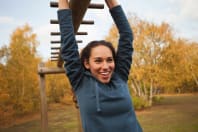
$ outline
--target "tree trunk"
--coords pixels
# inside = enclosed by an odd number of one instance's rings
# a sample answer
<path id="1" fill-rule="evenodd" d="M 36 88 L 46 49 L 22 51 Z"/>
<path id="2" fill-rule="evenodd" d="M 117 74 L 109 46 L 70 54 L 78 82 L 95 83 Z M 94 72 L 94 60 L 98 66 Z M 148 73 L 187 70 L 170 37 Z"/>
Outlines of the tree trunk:
<path id="1" fill-rule="evenodd" d="M 141 96 L 140 92 L 141 93 L 140 89 L 141 91 L 140 87 L 134 79 L 132 79 L 132 81 L 135 87 L 137 92 L 137 96 L 141 97 L 139 96 Z"/>
<path id="2" fill-rule="evenodd" d="M 132 87 L 131 85 L 133 92 L 134 90 L 134 94 L 137 95 L 137 91 L 133 82 L 131 82 Z"/>
<path id="3" fill-rule="evenodd" d="M 152 106 L 152 102 L 153 92 L 152 93 L 153 89 L 153 79 L 151 79 L 150 86 L 149 99 L 149 105 Z"/>

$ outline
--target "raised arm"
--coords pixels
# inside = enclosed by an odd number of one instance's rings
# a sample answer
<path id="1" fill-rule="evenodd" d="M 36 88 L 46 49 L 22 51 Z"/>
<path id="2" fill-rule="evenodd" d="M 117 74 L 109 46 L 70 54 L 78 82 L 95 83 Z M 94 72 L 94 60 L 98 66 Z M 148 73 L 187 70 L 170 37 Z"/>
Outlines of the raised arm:
<path id="1" fill-rule="evenodd" d="M 74 29 L 72 19 L 72 12 L 70 8 L 69 10 L 69 5 L 68 0 L 59 0 L 59 4 L 58 17 L 60 30 L 61 36 L 61 49 L 60 54 L 61 52 L 61 57 L 64 61 L 64 67 L 66 71 L 66 73 L 74 90 L 75 91 L 80 80 L 82 76 L 82 67 L 79 55 L 78 48 L 75 37 Z"/>
<path id="2" fill-rule="evenodd" d="M 132 61 L 132 55 L 133 49 L 132 45 L 133 37 L 132 31 L 128 21 L 122 8 L 118 2 L 117 0 L 105 0 L 108 7 L 109 7 L 110 11 L 110 12 L 115 23 L 118 29 L 119 33 L 119 40 L 117 53 L 116 60 L 116 67 L 115 72 L 125 81 L 127 81 Z"/>

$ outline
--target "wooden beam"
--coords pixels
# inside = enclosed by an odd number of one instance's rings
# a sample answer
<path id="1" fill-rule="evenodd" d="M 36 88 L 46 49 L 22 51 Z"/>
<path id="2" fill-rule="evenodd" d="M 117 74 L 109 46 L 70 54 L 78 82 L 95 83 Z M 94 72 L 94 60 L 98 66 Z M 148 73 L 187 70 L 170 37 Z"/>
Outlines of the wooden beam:
<path id="1" fill-rule="evenodd" d="M 59 57 L 57 56 L 51 56 L 51 58 L 55 58 L 55 59 Z"/>
<path id="2" fill-rule="evenodd" d="M 84 20 L 80 23 L 83 24 L 87 24 L 91 25 L 92 24 L 93 26 L 94 22 L 95 21 L 89 20 Z"/>
<path id="3" fill-rule="evenodd" d="M 58 59 L 51 59 L 51 61 L 56 61 L 57 63 Z"/>
<path id="4" fill-rule="evenodd" d="M 51 32 L 52 37 L 53 36 L 57 36 L 60 35 L 60 32 Z M 76 35 L 88 35 L 88 33 L 86 32 L 77 32 Z"/>
<path id="5" fill-rule="evenodd" d="M 90 3 L 88 7 L 88 8 L 93 9 L 104 9 L 104 4 L 102 4 Z M 50 7 L 55 8 L 59 7 L 58 6 L 58 2 L 50 2 Z"/>
<path id="6" fill-rule="evenodd" d="M 70 8 L 72 11 L 73 24 L 74 28 L 74 33 L 77 35 L 87 35 L 87 33 L 78 33 L 78 31 L 79 27 L 82 22 L 84 16 L 86 12 L 89 7 L 92 8 L 99 8 L 99 4 L 97 7 L 97 4 L 90 5 L 90 1 L 92 0 L 70 0 L 69 3 Z M 58 67 L 62 67 L 63 63 L 63 59 L 62 61 L 60 56 L 59 59 L 60 59 L 57 64 Z M 53 7 L 58 7 L 58 3 L 56 2 L 50 2 L 50 6 Z M 60 35 L 60 33 L 50 33 L 53 35 Z"/>
<path id="7" fill-rule="evenodd" d="M 93 25 L 94 23 L 94 21 L 92 20 L 82 20 L 81 24 L 86 24 Z M 51 19 L 50 22 L 50 24 L 59 24 L 59 21 L 57 20 Z"/>
<path id="8" fill-rule="evenodd" d="M 104 4 L 99 4 L 91 3 L 88 8 L 93 9 L 104 9 Z"/>
<path id="9" fill-rule="evenodd" d="M 37 72 L 39 73 L 39 77 L 40 81 L 39 82 L 40 88 L 41 104 L 41 132 L 47 132 L 48 130 L 48 121 L 47 106 L 46 92 L 45 89 L 45 74 L 42 74 L 41 72 Z M 39 64 L 38 69 L 38 71 L 44 67 L 44 63 L 40 63 L 42 64 Z"/>
<path id="10" fill-rule="evenodd" d="M 63 68 L 58 68 L 60 67 L 55 68 L 41 67 L 40 67 L 38 71 L 38 74 L 42 75 L 43 74 L 58 74 L 65 73 L 65 69 Z"/>
<path id="11" fill-rule="evenodd" d="M 78 30 L 84 16 L 86 12 L 88 7 L 89 7 L 90 3 L 91 0 L 70 0 L 69 4 L 71 11 L 72 9 L 72 14 L 74 29 L 74 33 L 76 34 Z M 58 67 L 62 67 L 63 63 L 63 59 L 62 61 L 60 56 L 59 59 L 60 59 L 57 64 Z"/>
<path id="12" fill-rule="evenodd" d="M 51 44 L 60 44 L 62 42 L 58 41 L 51 41 Z M 78 40 L 75 42 L 79 43 L 83 43 L 83 41 L 82 40 Z"/>
<path id="13" fill-rule="evenodd" d="M 51 47 L 51 50 L 60 50 L 60 47 Z"/>
<path id="14" fill-rule="evenodd" d="M 51 52 L 52 56 L 53 55 L 59 54 L 59 52 Z"/>

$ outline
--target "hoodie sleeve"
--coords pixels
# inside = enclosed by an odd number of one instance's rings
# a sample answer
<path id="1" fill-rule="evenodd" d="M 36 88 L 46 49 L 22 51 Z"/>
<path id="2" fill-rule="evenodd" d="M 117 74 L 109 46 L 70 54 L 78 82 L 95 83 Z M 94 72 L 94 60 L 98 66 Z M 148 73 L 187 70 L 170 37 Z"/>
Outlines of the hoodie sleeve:
<path id="1" fill-rule="evenodd" d="M 110 12 L 115 23 L 118 29 L 119 33 L 119 37 L 118 48 L 116 56 L 116 67 L 115 72 L 125 81 L 127 81 L 132 61 L 132 57 L 133 47 L 132 43 L 133 41 L 133 34 L 128 21 L 121 6 L 120 5 L 115 7 L 111 9 L 110 8 Z"/>
<path id="2" fill-rule="evenodd" d="M 74 30 L 72 20 L 72 13 L 71 9 L 61 9 L 63 10 L 58 10 L 58 15 L 59 25 L 61 36 L 61 49 L 60 54 L 61 52 L 61 57 L 64 61 L 64 67 L 66 71 L 66 73 L 75 92 L 75 90 L 76 90 L 80 80 L 81 80 L 82 76 L 82 70 L 83 70 L 80 59 L 78 49 L 77 43 L 76 42 Z"/>

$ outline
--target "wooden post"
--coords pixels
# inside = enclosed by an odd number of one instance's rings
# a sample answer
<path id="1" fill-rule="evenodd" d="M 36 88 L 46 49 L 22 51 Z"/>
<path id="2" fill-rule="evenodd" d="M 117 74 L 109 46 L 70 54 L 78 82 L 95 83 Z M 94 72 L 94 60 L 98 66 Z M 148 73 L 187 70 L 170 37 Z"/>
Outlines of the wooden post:
<path id="1" fill-rule="evenodd" d="M 65 73 L 65 69 L 63 68 L 58 68 L 60 67 L 54 68 L 50 68 L 44 67 L 44 63 L 40 63 L 38 67 L 38 72 L 40 79 L 40 87 L 41 103 L 41 127 L 42 131 L 40 132 L 47 132 L 48 130 L 48 119 L 47 102 L 46 98 L 45 83 L 45 75 L 48 74 L 60 74 Z M 79 126 L 78 129 L 79 132 L 83 132 L 82 128 L 80 113 L 78 109 L 77 114 Z"/>
<path id="2" fill-rule="evenodd" d="M 48 122 L 47 107 L 46 93 L 45 90 L 45 74 L 39 73 L 40 81 L 40 88 L 41 104 L 41 132 L 47 132 L 48 130 Z M 44 67 L 44 63 L 40 63 L 39 65 L 39 69 L 43 67 Z"/>

